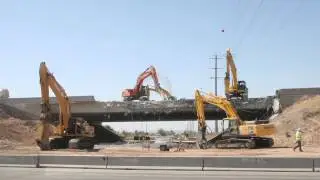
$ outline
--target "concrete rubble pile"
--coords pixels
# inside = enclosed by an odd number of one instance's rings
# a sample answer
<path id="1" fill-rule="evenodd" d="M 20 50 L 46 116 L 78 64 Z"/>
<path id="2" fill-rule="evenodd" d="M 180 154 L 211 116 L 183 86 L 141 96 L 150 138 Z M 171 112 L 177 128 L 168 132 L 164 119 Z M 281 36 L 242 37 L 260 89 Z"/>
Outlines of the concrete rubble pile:
<path id="1" fill-rule="evenodd" d="M 275 136 L 275 146 L 279 147 L 283 147 L 292 146 L 295 141 L 295 131 L 297 128 L 301 128 L 303 132 L 304 140 L 304 145 L 320 145 L 320 95 L 315 96 L 304 96 L 294 104 L 285 109 L 280 115 L 273 120 L 273 122 L 277 128 L 277 132 Z"/>

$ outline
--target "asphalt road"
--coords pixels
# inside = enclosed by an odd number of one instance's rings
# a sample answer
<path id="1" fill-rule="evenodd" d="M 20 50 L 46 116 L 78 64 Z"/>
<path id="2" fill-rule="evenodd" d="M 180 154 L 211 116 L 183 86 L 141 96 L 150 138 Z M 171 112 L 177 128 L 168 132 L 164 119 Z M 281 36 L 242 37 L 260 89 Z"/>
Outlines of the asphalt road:
<path id="1" fill-rule="evenodd" d="M 106 179 L 111 180 L 115 179 L 120 180 L 163 180 L 164 178 L 172 180 L 189 179 L 219 180 L 229 179 L 246 180 L 250 179 L 255 180 L 300 180 L 305 179 L 318 180 L 320 174 L 316 172 L 266 172 L 222 171 L 211 171 L 207 172 L 195 171 L 173 171 L 141 170 L 115 170 L 93 169 L 74 169 L 52 168 L 48 169 L 44 168 L 10 168 L 6 167 L 4 168 L 0 168 L 1 179 L 12 179 L 35 180 L 44 180 L 42 179 L 51 180 L 66 179 L 70 180 L 77 179 L 81 179 L 85 180 L 92 179 L 98 180 L 101 179 L 105 180 Z"/>

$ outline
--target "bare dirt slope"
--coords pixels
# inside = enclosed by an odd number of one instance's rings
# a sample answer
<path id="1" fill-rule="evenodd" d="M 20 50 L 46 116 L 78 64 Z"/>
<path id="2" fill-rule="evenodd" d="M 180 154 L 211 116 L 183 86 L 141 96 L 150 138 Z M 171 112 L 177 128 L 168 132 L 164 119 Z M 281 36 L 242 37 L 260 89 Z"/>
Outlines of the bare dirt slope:
<path id="1" fill-rule="evenodd" d="M 291 106 L 285 109 L 279 116 L 272 120 L 276 127 L 277 131 L 275 138 L 275 146 L 292 146 L 294 143 L 295 130 L 298 128 L 301 128 L 303 132 L 303 139 L 305 145 L 320 145 L 320 95 L 315 96 L 306 96 L 301 99 Z"/>
<path id="2" fill-rule="evenodd" d="M 35 145 L 35 139 L 37 135 L 36 131 L 37 127 L 37 123 L 34 121 L 25 121 L 17 119 L 11 118 L 7 119 L 0 119 L 0 149 L 14 149 L 18 146 L 31 146 Z"/>

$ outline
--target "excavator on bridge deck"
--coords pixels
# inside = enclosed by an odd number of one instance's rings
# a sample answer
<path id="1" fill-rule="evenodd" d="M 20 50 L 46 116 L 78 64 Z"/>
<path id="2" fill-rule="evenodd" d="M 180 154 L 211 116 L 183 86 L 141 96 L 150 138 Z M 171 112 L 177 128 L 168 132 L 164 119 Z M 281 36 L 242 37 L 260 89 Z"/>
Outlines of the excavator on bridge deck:
<path id="1" fill-rule="evenodd" d="M 238 81 L 237 69 L 232 56 L 231 51 L 230 49 L 227 49 L 226 56 L 226 71 L 224 81 L 225 91 L 225 95 L 228 100 L 235 99 L 240 99 L 246 102 L 247 100 L 248 102 L 248 89 L 246 83 L 246 81 L 240 80 L 242 81 Z M 231 87 L 230 85 L 230 70 L 232 74 L 232 76 Z"/>
<path id="2" fill-rule="evenodd" d="M 199 131 L 201 135 L 198 141 L 199 146 L 201 149 L 205 149 L 209 146 L 214 144 L 216 148 L 222 148 L 239 147 L 252 149 L 253 148 L 267 148 L 272 147 L 274 143 L 273 139 L 267 136 L 273 135 L 276 129 L 274 125 L 264 121 L 243 121 L 239 116 L 231 101 L 228 101 L 226 98 L 217 96 L 210 94 L 201 95 L 199 90 L 195 90 L 195 102 L 198 124 Z M 220 108 L 225 112 L 227 116 L 224 120 L 228 121 L 229 127 L 208 141 L 207 142 L 206 133 L 207 126 L 205 118 L 205 111 L 204 104 L 211 104 Z"/>
<path id="3" fill-rule="evenodd" d="M 94 149 L 94 141 L 95 131 L 94 127 L 89 125 L 84 119 L 80 118 L 73 118 L 71 115 L 71 106 L 67 95 L 63 87 L 59 84 L 55 78 L 52 73 L 50 73 L 45 63 L 46 62 L 41 62 L 39 71 L 41 91 L 41 113 L 40 117 L 41 125 L 41 135 L 40 139 L 36 139 L 37 144 L 41 150 L 64 149 L 70 148 L 75 149 Z M 52 116 L 49 99 L 49 86 L 56 97 L 60 110 L 58 123 L 52 119 Z"/>
<path id="4" fill-rule="evenodd" d="M 176 98 L 170 94 L 170 92 L 166 90 L 161 87 L 159 82 L 158 77 L 156 70 L 154 66 L 150 66 L 142 73 L 138 76 L 136 84 L 134 88 L 135 89 L 126 89 L 122 92 L 122 96 L 124 101 L 130 101 L 135 100 L 148 101 L 150 98 L 150 91 L 154 91 L 161 95 L 165 100 L 176 100 Z M 151 76 L 153 80 L 154 84 L 154 87 L 145 86 L 144 87 L 143 82 L 147 77 Z"/>

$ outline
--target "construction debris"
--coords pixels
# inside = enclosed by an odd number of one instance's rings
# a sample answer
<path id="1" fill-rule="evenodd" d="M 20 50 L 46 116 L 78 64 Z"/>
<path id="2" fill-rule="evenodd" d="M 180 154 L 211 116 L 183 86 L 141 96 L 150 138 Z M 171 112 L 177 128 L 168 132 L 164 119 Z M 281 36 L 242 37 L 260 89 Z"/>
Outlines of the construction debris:
<path id="1" fill-rule="evenodd" d="M 275 125 L 277 129 L 277 132 L 274 138 L 276 147 L 283 147 L 292 146 L 295 142 L 294 137 L 295 139 L 295 130 L 300 127 L 303 132 L 303 141 L 304 145 L 320 145 L 320 114 L 320 95 L 315 96 L 304 96 L 300 99 L 294 104 L 285 109 L 281 114 L 272 121 Z"/>

